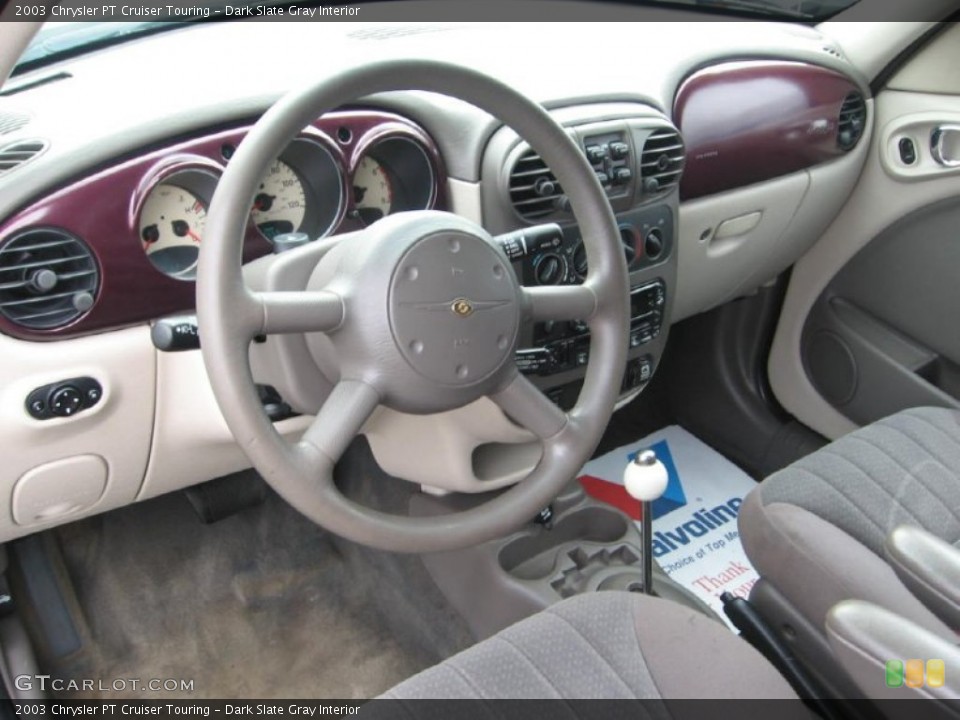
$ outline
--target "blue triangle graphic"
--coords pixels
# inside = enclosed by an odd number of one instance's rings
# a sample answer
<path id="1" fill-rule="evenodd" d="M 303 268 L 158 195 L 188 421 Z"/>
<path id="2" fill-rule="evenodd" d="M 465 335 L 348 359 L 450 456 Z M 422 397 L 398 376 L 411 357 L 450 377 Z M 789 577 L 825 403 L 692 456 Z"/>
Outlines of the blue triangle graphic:
<path id="1" fill-rule="evenodd" d="M 632 461 L 642 451 L 648 449 L 653 450 L 668 472 L 668 484 L 665 493 L 652 504 L 653 518 L 656 519 L 673 511 L 683 507 L 688 503 L 673 459 L 666 439 L 652 445 L 648 448 L 642 448 L 628 455 L 628 461 Z"/>

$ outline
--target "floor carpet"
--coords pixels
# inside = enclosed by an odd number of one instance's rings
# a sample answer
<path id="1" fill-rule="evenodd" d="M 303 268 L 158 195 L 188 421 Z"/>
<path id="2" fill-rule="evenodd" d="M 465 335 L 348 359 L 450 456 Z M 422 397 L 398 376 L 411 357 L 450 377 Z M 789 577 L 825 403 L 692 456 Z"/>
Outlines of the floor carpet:
<path id="1" fill-rule="evenodd" d="M 110 697 L 269 698 L 368 698 L 472 642 L 464 624 L 448 607 L 423 570 L 419 558 L 376 553 L 333 539 L 270 493 L 265 503 L 210 525 L 201 524 L 183 495 L 174 494 L 60 528 L 55 535 L 84 647 L 69 657 L 47 659 L 45 669 L 57 677 L 111 681 L 116 678 L 193 680 L 194 692 L 150 693 L 130 690 L 106 693 Z M 103 692 L 62 692 L 64 698 L 103 696 Z"/>

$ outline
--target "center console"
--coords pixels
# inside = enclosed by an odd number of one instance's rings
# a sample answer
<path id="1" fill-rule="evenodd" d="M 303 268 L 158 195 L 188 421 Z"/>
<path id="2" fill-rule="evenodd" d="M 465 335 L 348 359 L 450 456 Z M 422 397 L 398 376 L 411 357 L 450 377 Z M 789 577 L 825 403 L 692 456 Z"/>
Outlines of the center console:
<path id="1" fill-rule="evenodd" d="M 617 103 L 558 110 L 554 114 L 582 150 L 606 194 L 614 213 L 630 282 L 630 326 L 624 338 L 628 358 L 621 384 L 621 403 L 630 400 L 652 379 L 666 344 L 677 279 L 678 184 L 683 165 L 683 145 L 677 130 L 656 110 L 639 104 Z M 422 559 L 434 580 L 480 638 L 573 594 L 612 589 L 640 592 L 643 588 L 642 538 L 633 520 L 615 508 L 596 501 L 573 478 L 565 491 L 538 517 L 508 536 L 459 551 L 427 555 Z M 518 280 L 526 287 L 582 284 L 589 271 L 583 238 L 562 187 L 534 150 L 505 127 L 491 137 L 482 167 L 482 223 L 499 241 L 513 264 Z M 532 322 L 522 327 L 515 359 L 519 370 L 559 406 L 568 410 L 577 403 L 590 357 L 590 328 L 581 318 L 568 321 Z M 485 498 L 467 494 L 423 494 L 411 500 L 410 513 L 422 517 L 471 508 Z M 656 594 L 711 614 L 706 606 L 654 565 L 651 586 Z M 509 446 L 501 445 L 501 460 Z"/>
<path id="2" fill-rule="evenodd" d="M 635 394 L 652 378 L 665 345 L 676 279 L 676 220 L 678 212 L 677 186 L 683 167 L 683 145 L 678 132 L 661 115 L 643 105 L 615 105 L 577 109 L 585 115 L 567 121 L 568 132 L 581 148 L 614 210 L 631 286 L 627 366 L 620 384 L 623 399 Z M 536 152 L 509 130 L 503 129 L 491 139 L 483 166 L 484 177 L 499 178 L 499 182 L 483 183 L 484 226 L 503 240 L 520 282 L 527 287 L 581 284 L 589 271 L 583 239 L 563 188 Z M 536 322 L 523 328 L 515 359 L 519 369 L 559 406 L 568 410 L 576 403 L 590 354 L 590 332 L 583 320 Z"/>
<path id="3" fill-rule="evenodd" d="M 673 215 L 669 206 L 663 205 L 623 214 L 618 217 L 621 241 L 631 277 L 630 313 L 631 317 L 628 344 L 628 362 L 620 390 L 625 393 L 638 389 L 651 379 L 659 352 L 658 340 L 664 330 L 668 297 L 667 274 L 655 272 L 658 265 L 667 264 L 672 256 L 674 240 Z M 586 323 L 575 320 L 567 322 L 538 322 L 526 331 L 516 356 L 517 366 L 564 409 L 572 408 L 579 390 L 578 375 L 589 362 L 590 334 Z M 581 283 L 587 273 L 586 254 L 577 226 L 546 225 L 515 232 L 511 237 L 522 249 L 514 253 L 521 255 L 515 262 L 518 276 L 526 286 L 567 285 Z"/>

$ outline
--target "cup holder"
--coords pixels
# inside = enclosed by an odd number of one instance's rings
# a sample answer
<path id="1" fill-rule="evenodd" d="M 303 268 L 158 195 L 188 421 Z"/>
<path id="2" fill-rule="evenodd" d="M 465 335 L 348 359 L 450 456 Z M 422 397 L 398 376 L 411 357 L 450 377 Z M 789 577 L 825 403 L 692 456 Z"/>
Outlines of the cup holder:
<path id="1" fill-rule="evenodd" d="M 541 527 L 508 543 L 500 552 L 498 557 L 501 569 L 521 579 L 530 580 L 544 578 L 552 572 L 556 563 L 556 553 L 551 551 L 569 543 L 613 543 L 624 537 L 628 530 L 628 521 L 624 516 L 614 511 L 600 507 L 587 507 L 575 511 L 559 519 L 550 530 Z"/>

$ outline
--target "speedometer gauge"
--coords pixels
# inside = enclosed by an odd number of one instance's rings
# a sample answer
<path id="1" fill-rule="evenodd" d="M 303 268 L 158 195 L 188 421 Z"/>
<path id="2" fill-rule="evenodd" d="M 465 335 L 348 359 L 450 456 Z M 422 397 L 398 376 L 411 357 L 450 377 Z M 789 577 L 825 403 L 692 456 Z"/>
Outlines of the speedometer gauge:
<path id="1" fill-rule="evenodd" d="M 353 190 L 356 209 L 362 221 L 368 225 L 389 214 L 393 204 L 393 187 L 382 164 L 367 154 L 359 162 L 353 175 Z"/>
<path id="2" fill-rule="evenodd" d="M 167 183 L 161 183 L 152 189 L 142 208 L 140 218 L 140 237 L 147 256 L 153 265 L 166 274 L 183 279 L 194 278 L 206 216 L 206 208 L 197 196 L 191 192 Z"/>
<path id="3" fill-rule="evenodd" d="M 306 212 L 306 195 L 303 183 L 293 169 L 285 162 L 277 160 L 270 167 L 259 185 L 251 213 L 254 224 L 269 241 L 280 234 L 298 231 L 302 228 Z"/>

